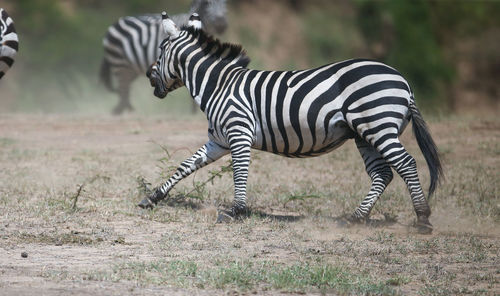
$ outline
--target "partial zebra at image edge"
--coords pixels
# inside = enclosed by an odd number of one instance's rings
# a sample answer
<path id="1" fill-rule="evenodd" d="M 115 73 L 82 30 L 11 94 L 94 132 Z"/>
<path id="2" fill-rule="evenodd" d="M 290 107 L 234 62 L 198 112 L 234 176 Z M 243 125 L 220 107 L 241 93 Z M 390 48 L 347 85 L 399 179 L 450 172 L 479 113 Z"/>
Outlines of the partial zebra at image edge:
<path id="1" fill-rule="evenodd" d="M 8 70 L 12 67 L 15 61 L 15 57 L 19 49 L 19 44 L 18 35 L 15 29 L 13 20 L 3 8 L 0 8 L 0 73 L 0 79 L 5 75 Z"/>

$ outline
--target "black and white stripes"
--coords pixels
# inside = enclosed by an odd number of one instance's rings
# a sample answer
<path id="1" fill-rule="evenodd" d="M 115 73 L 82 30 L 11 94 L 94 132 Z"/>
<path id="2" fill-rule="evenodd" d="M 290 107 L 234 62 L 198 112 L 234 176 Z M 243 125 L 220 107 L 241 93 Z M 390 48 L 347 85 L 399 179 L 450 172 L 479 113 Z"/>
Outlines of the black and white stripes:
<path id="1" fill-rule="evenodd" d="M 372 180 L 370 191 L 350 219 L 357 221 L 365 221 L 375 203 L 392 179 L 392 168 L 406 181 L 417 216 L 420 230 L 428 232 L 432 230 L 428 219 L 430 211 L 419 181 L 415 161 L 400 143 L 399 138 L 409 121 L 413 119 L 413 127 L 419 145 L 427 161 L 431 175 L 430 197 L 442 172 L 436 147 L 415 104 L 412 92 L 406 80 L 394 69 L 377 61 L 354 59 L 303 71 L 259 71 L 246 68 L 249 60 L 240 46 L 223 44 L 192 26 L 180 30 L 166 15 L 163 23 L 167 37 L 162 44 L 160 57 L 147 73 L 155 90 L 155 95 L 162 98 L 177 87 L 185 85 L 196 102 L 207 117 L 209 124 L 208 143 L 194 155 L 181 164 L 176 174 L 156 190 L 154 194 L 140 203 L 142 207 L 150 206 L 165 197 L 174 184 L 197 169 L 228 153 L 232 156 L 234 173 L 235 199 L 230 215 L 236 215 L 246 210 L 246 188 L 251 148 L 267 151 L 289 157 L 303 157 L 318 156 L 337 148 L 349 139 L 354 139 L 364 161 L 367 172 Z"/>
<path id="2" fill-rule="evenodd" d="M 129 16 L 120 18 L 116 23 L 109 27 L 103 41 L 105 55 L 101 64 L 100 79 L 110 91 L 117 92 L 120 98 L 118 105 L 113 110 L 113 114 L 120 114 L 126 110 L 133 110 L 129 97 L 131 84 L 137 76 L 145 73 L 151 64 L 155 62 L 159 54 L 159 45 L 166 36 L 161 27 L 161 17 L 157 15 L 144 15 L 140 16 Z M 210 32 L 219 34 L 225 31 L 227 26 L 226 15 L 226 0 L 193 0 L 189 14 L 181 14 L 173 16 L 173 20 L 180 26 L 186 25 L 191 13 L 198 13 L 205 28 L 210 30 Z"/>
<path id="3" fill-rule="evenodd" d="M 15 30 L 13 21 L 12 19 L 3 8 L 0 8 L 0 79 L 4 76 L 7 71 L 11 68 L 14 62 L 14 58 L 18 50 L 18 37 Z"/>

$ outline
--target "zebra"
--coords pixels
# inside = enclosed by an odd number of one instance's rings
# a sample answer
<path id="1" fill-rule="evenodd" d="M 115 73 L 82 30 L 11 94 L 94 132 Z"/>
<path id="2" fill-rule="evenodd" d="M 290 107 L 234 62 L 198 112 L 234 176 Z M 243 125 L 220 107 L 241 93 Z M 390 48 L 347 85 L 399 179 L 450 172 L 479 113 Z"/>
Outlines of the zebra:
<path id="1" fill-rule="evenodd" d="M 152 65 L 147 74 L 154 89 L 154 95 L 161 98 L 177 88 L 185 86 L 208 119 L 208 142 L 190 157 L 183 161 L 173 175 L 138 204 L 141 208 L 151 208 L 159 201 L 166 197 L 175 184 L 198 169 L 230 153 L 232 158 L 234 186 L 234 200 L 231 209 L 219 212 L 218 221 L 232 219 L 246 213 L 246 190 L 251 148 L 271 152 L 282 156 L 298 158 L 320 156 L 337 148 L 349 139 L 353 138 L 364 162 L 366 171 L 371 179 L 371 188 L 360 205 L 349 218 L 350 222 L 366 222 L 373 207 L 393 177 L 393 169 L 402 177 L 408 188 L 417 218 L 416 226 L 419 232 L 431 233 L 433 228 L 429 220 L 431 211 L 420 184 L 415 160 L 401 144 L 399 137 L 411 119 L 416 140 L 427 162 L 431 178 L 428 196 L 432 196 L 443 173 L 438 151 L 425 122 L 415 103 L 414 95 L 408 83 L 396 69 L 379 62 L 366 59 L 353 59 L 330 64 L 316 68 L 297 71 L 266 71 L 247 69 L 250 60 L 240 45 L 222 43 L 199 29 L 199 17 L 193 15 L 187 26 L 179 29 L 164 12 L 162 21 L 167 37 L 161 44 L 161 51 L 158 61 Z"/>
<path id="2" fill-rule="evenodd" d="M 109 27 L 103 41 L 105 54 L 100 66 L 100 80 L 110 91 L 118 93 L 119 101 L 113 110 L 113 114 L 121 114 L 126 110 L 133 111 L 129 96 L 131 84 L 138 76 L 145 73 L 151 64 L 155 62 L 159 54 L 158 47 L 162 40 L 166 37 L 161 29 L 161 16 L 155 15 L 128 16 L 120 18 L 116 23 Z M 191 5 L 189 14 L 181 14 L 173 16 L 172 21 L 181 26 L 186 24 L 191 13 L 196 12 L 200 15 L 205 29 L 214 34 L 221 34 L 227 29 L 226 10 L 226 0 L 194 0 Z"/>
<path id="3" fill-rule="evenodd" d="M 18 36 L 15 29 L 13 20 L 12 19 L 3 8 L 0 8 L 0 79 L 4 76 L 7 71 L 11 68 L 14 62 L 14 58 L 18 50 Z"/>

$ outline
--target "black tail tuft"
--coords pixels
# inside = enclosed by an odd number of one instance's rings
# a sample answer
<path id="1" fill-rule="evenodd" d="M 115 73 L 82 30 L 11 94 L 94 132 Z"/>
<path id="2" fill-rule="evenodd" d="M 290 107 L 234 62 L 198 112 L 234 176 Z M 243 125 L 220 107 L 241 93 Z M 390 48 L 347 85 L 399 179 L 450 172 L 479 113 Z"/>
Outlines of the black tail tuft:
<path id="1" fill-rule="evenodd" d="M 101 63 L 99 78 L 100 76 L 100 82 L 102 82 L 106 87 L 108 89 L 111 91 L 115 91 L 115 90 L 112 85 L 111 76 L 111 65 L 107 59 L 103 59 Z"/>
<path id="2" fill-rule="evenodd" d="M 429 189 L 428 198 L 429 200 L 435 190 L 438 183 L 439 183 L 440 179 L 444 177 L 441 163 L 437 149 L 436 145 L 431 136 L 428 128 L 422 116 L 418 110 L 413 102 L 410 105 L 410 110 L 413 122 L 413 131 L 416 138 L 418 144 L 424 156 L 428 166 L 430 174 L 430 184 Z"/>

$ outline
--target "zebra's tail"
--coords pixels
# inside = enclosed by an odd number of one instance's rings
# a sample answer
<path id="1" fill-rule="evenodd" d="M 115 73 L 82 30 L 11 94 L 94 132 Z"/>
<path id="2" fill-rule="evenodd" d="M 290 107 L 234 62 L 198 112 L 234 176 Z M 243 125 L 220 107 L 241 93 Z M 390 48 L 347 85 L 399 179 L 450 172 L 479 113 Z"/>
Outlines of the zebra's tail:
<path id="1" fill-rule="evenodd" d="M 100 82 L 104 84 L 108 90 L 112 91 L 116 91 L 115 90 L 112 84 L 111 73 L 111 65 L 108 60 L 105 57 L 101 62 L 99 78 L 100 76 Z"/>
<path id="2" fill-rule="evenodd" d="M 438 183 L 439 183 L 440 179 L 444 177 L 441 163 L 437 149 L 436 145 L 430 134 L 429 130 L 421 114 L 417 108 L 413 99 L 410 104 L 409 108 L 413 122 L 412 126 L 415 137 L 417 141 L 418 145 L 424 156 L 428 166 L 430 175 L 430 184 L 429 189 L 428 198 L 429 200 L 435 190 Z"/>

